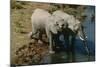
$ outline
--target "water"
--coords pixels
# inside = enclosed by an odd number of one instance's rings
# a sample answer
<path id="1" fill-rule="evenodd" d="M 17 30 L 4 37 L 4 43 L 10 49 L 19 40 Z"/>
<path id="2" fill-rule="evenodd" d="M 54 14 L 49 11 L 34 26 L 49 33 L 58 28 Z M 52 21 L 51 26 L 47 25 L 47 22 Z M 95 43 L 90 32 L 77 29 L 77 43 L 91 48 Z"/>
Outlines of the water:
<path id="1" fill-rule="evenodd" d="M 63 51 L 59 51 L 54 54 L 49 55 L 51 54 L 49 54 L 45 55 L 42 61 L 41 60 L 41 64 L 49 64 L 62 63 L 77 62 L 92 61 L 96 60 L 95 59 L 95 21 L 91 21 L 91 18 L 94 14 L 95 16 L 95 10 L 94 12 L 95 8 L 94 6 L 88 6 L 85 11 L 85 15 L 87 16 L 85 20 L 84 19 L 84 24 L 83 25 L 85 28 L 86 33 L 88 38 L 87 37 L 89 52 L 90 50 L 90 56 L 87 56 L 84 46 L 81 44 L 83 44 L 81 40 L 77 37 L 76 38 L 75 44 L 74 47 L 75 48 L 74 53 L 72 52 L 68 52 L 70 53 Z M 59 38 L 63 40 L 63 37 Z"/>

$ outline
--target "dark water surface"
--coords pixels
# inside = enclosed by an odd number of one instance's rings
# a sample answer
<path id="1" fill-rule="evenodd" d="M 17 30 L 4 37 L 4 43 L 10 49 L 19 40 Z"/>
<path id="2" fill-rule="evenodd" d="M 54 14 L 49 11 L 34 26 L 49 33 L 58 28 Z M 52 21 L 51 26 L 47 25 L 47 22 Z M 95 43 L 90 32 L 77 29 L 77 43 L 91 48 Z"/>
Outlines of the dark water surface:
<path id="1" fill-rule="evenodd" d="M 85 15 L 87 16 L 85 20 L 84 19 L 84 24 L 83 24 L 85 28 L 86 33 L 88 38 L 87 37 L 88 43 L 88 47 L 90 52 L 90 56 L 87 56 L 84 46 L 81 44 L 83 44 L 81 40 L 77 37 L 76 38 L 75 45 L 74 46 L 75 50 L 74 51 L 74 55 L 71 51 L 68 55 L 68 53 L 64 51 L 55 52 L 57 53 L 51 55 L 49 54 L 45 55 L 42 61 L 41 60 L 41 64 L 49 64 L 54 63 L 52 64 L 57 63 L 62 63 L 77 62 L 81 62 L 90 61 L 94 61 L 95 59 L 95 21 L 92 21 L 91 18 L 94 14 L 95 16 L 95 7 L 93 6 L 88 6 L 85 11 Z M 62 37 L 61 39 L 63 40 Z"/>

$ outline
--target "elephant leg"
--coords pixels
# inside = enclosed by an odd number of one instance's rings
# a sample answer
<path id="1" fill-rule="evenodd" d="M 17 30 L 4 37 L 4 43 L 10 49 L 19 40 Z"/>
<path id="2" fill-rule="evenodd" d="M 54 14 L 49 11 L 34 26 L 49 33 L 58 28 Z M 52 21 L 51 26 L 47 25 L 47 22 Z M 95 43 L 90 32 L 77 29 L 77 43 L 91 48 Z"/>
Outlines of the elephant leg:
<path id="1" fill-rule="evenodd" d="M 64 35 L 65 45 L 64 43 L 66 50 L 67 48 L 68 53 L 70 50 L 70 48 L 69 37 L 68 35 Z"/>
<path id="2" fill-rule="evenodd" d="M 75 62 L 75 35 L 72 35 L 70 39 L 70 62 Z"/>
<path id="3" fill-rule="evenodd" d="M 53 48 L 53 40 L 52 35 L 49 35 L 49 53 L 53 54 L 54 53 Z"/>
<path id="4" fill-rule="evenodd" d="M 75 40 L 76 36 L 74 36 L 76 35 L 72 36 L 71 41 L 71 51 L 73 54 L 74 56 L 75 52 L 75 42 L 76 38 Z"/>
<path id="5" fill-rule="evenodd" d="M 71 41 L 75 39 L 71 37 L 73 36 L 68 36 L 66 35 L 64 39 L 65 39 L 65 45 L 67 45 L 67 53 L 68 57 L 67 58 L 68 62 L 73 62 L 73 54 L 74 50 L 73 47 L 73 43 L 72 45 L 73 41 Z"/>
<path id="6" fill-rule="evenodd" d="M 60 34 L 61 33 L 56 34 L 53 34 L 54 45 L 56 46 L 54 46 L 55 50 L 62 48 L 61 41 L 59 40 Z"/>
<path id="7" fill-rule="evenodd" d="M 50 29 L 46 28 L 46 32 L 49 42 L 49 53 L 52 54 L 54 53 L 53 48 L 53 40 L 52 33 L 48 30 Z"/>
<path id="8" fill-rule="evenodd" d="M 74 47 L 75 41 L 75 36 L 71 36 L 71 51 L 74 51 Z"/>
<path id="9" fill-rule="evenodd" d="M 37 39 L 38 41 L 39 37 L 39 30 L 37 28 L 33 27 L 32 28 L 32 32 L 31 39 Z"/>

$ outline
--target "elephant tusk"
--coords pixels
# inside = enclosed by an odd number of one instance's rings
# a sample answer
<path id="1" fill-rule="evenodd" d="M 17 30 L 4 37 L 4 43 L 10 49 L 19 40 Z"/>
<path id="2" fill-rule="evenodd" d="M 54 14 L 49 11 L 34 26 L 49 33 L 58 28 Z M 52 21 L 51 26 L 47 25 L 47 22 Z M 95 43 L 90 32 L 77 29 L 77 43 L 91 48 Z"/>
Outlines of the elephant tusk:
<path id="1" fill-rule="evenodd" d="M 86 40 L 88 38 L 86 35 Z"/>
<path id="2" fill-rule="evenodd" d="M 80 35 L 79 37 L 83 42 L 84 40 Z"/>

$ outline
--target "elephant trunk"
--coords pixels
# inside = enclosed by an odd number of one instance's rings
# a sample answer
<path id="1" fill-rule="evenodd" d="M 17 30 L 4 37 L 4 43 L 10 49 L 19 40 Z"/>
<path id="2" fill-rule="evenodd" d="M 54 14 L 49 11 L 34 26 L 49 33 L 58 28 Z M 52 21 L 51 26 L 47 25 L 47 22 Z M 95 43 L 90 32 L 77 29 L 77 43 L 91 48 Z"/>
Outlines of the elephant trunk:
<path id="1" fill-rule="evenodd" d="M 87 37 L 85 31 L 84 32 L 84 28 L 81 24 L 80 28 L 79 32 L 80 30 L 79 35 L 79 37 L 82 41 L 84 45 L 86 51 L 89 56 L 89 53 L 87 41 Z"/>

